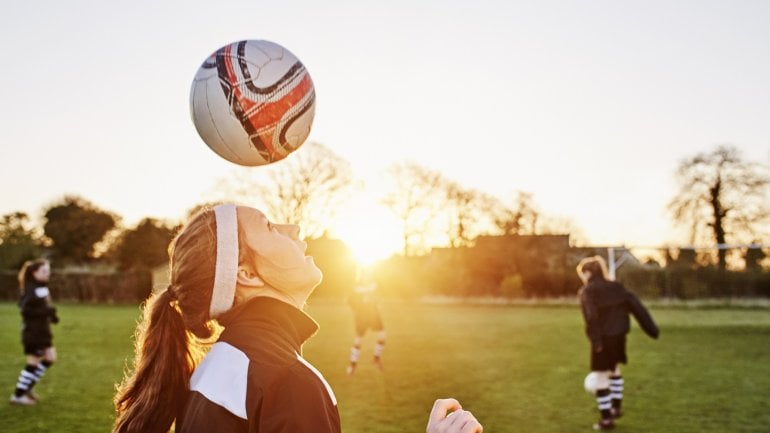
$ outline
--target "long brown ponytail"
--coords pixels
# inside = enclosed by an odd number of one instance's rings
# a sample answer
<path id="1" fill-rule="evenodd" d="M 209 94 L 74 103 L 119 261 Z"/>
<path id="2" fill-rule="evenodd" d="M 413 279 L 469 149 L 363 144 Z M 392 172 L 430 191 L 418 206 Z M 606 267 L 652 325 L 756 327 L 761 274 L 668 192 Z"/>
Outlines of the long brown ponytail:
<path id="1" fill-rule="evenodd" d="M 213 210 L 204 210 L 192 219 L 177 237 L 170 248 L 171 264 L 171 284 L 165 291 L 151 296 L 145 303 L 142 320 L 137 327 L 135 338 L 136 351 L 133 373 L 128 372 L 122 383 L 118 386 L 115 402 L 117 416 L 112 433 L 166 433 L 183 412 L 189 390 L 189 378 L 211 341 L 213 327 L 208 314 L 214 278 L 216 254 L 216 230 Z"/>
<path id="2" fill-rule="evenodd" d="M 47 264 L 49 264 L 48 260 L 40 258 L 41 259 L 30 260 L 25 262 L 22 266 L 18 274 L 19 290 L 23 295 L 26 286 L 29 282 L 34 280 L 33 274 L 38 271 L 39 268 Z"/>
<path id="3" fill-rule="evenodd" d="M 124 381 L 115 400 L 119 415 L 113 432 L 167 432 L 185 402 L 186 383 L 194 367 L 194 360 L 188 350 L 188 338 L 181 315 L 172 304 L 171 292 L 167 290 L 160 294 L 152 296 L 147 302 L 144 308 L 144 318 L 138 327 L 136 333 L 136 343 L 135 374 Z"/>

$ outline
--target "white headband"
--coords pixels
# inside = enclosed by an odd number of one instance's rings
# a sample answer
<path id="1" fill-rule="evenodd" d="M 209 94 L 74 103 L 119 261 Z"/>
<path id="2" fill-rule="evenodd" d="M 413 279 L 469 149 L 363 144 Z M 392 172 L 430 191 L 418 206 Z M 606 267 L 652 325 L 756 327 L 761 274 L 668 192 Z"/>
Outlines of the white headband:
<path id="1" fill-rule="evenodd" d="M 217 235 L 216 266 L 213 290 L 210 307 L 210 317 L 215 318 L 231 308 L 233 304 L 237 278 L 238 258 L 238 234 L 237 213 L 235 205 L 227 204 L 214 207 Z"/>

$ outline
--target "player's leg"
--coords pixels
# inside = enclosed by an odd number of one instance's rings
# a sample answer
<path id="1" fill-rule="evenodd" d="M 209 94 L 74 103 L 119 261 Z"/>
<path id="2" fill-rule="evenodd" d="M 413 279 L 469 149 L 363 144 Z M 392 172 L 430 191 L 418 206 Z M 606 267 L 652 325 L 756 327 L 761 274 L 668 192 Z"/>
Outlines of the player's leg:
<path id="1" fill-rule="evenodd" d="M 53 364 L 56 360 L 57 356 L 55 347 L 51 346 L 46 348 L 42 358 L 38 364 L 36 369 L 34 373 L 36 377 L 36 381 L 31 385 L 26 394 L 31 398 L 38 400 L 37 396 L 33 390 L 33 386 L 42 379 L 43 376 L 46 372 Z"/>
<path id="2" fill-rule="evenodd" d="M 374 348 L 374 355 L 373 360 L 376 365 L 381 369 L 383 369 L 382 356 L 383 355 L 386 338 L 386 333 L 383 329 L 377 332 L 377 341 Z"/>
<path id="3" fill-rule="evenodd" d="M 614 426 L 611 410 L 612 406 L 612 399 L 610 391 L 610 380 L 611 370 L 607 370 L 605 371 L 596 371 L 597 375 L 597 384 L 596 399 L 599 412 L 601 417 L 599 422 L 593 425 L 595 430 L 607 430 L 613 428 Z"/>
<path id="4" fill-rule="evenodd" d="M 356 335 L 354 338 L 353 344 L 350 351 L 350 357 L 349 364 L 346 371 L 348 375 L 352 375 L 355 371 L 360 358 L 361 350 L 361 343 L 366 330 L 357 324 L 356 327 Z"/>
<path id="5" fill-rule="evenodd" d="M 618 418 L 622 416 L 623 413 L 621 408 L 623 396 L 624 382 L 619 365 L 615 369 L 609 377 L 609 383 L 610 393 L 612 400 L 612 414 L 614 418 Z"/>
<path id="6" fill-rule="evenodd" d="M 39 379 L 36 373 L 45 353 L 45 349 L 38 349 L 25 347 L 26 357 L 26 364 L 19 374 L 14 392 L 11 396 L 10 401 L 12 404 L 27 405 L 32 405 L 36 403 L 36 399 L 29 395 L 31 389 Z"/>
<path id="7" fill-rule="evenodd" d="M 374 327 L 374 331 L 377 332 L 377 340 L 374 349 L 374 356 L 373 360 L 376 365 L 383 370 L 382 357 L 384 350 L 386 339 L 386 333 L 384 327 L 380 318 L 378 316 Z"/>
<path id="8" fill-rule="evenodd" d="M 43 361 L 52 364 L 57 360 L 57 353 L 56 348 L 52 346 L 47 348 L 46 349 L 43 357 Z"/>

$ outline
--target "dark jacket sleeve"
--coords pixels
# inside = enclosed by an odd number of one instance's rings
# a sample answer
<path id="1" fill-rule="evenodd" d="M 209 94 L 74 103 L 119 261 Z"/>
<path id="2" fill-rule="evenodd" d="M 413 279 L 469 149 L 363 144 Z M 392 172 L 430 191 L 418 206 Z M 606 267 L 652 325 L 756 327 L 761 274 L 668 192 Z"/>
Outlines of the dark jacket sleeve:
<path id="1" fill-rule="evenodd" d="M 289 367 L 284 375 L 273 383 L 263 396 L 261 403 L 261 413 L 258 429 L 253 431 L 261 433 L 340 433 L 339 415 L 335 404 L 333 404 L 329 393 L 321 381 L 302 364 L 297 363 L 294 367 Z"/>
<path id="2" fill-rule="evenodd" d="M 590 287 L 586 286 L 580 292 L 581 309 L 584 317 L 586 334 L 591 342 L 592 349 L 595 350 L 602 345 L 601 332 L 601 326 L 598 313 L 598 307 L 594 301 Z"/>
<path id="3" fill-rule="evenodd" d="M 627 300 L 630 311 L 646 334 L 653 338 L 658 338 L 659 334 L 659 330 L 648 310 L 646 309 L 637 296 L 630 292 L 627 292 Z"/>

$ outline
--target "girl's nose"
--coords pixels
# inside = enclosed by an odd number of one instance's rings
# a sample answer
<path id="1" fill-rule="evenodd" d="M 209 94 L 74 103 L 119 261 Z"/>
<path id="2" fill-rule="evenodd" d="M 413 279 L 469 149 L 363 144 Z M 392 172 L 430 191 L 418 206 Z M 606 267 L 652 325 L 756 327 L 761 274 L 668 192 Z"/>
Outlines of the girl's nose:
<path id="1" fill-rule="evenodd" d="M 288 236 L 293 239 L 298 240 L 299 240 L 300 228 L 298 225 L 290 225 L 286 224 L 288 225 L 280 225 L 280 231 Z"/>

